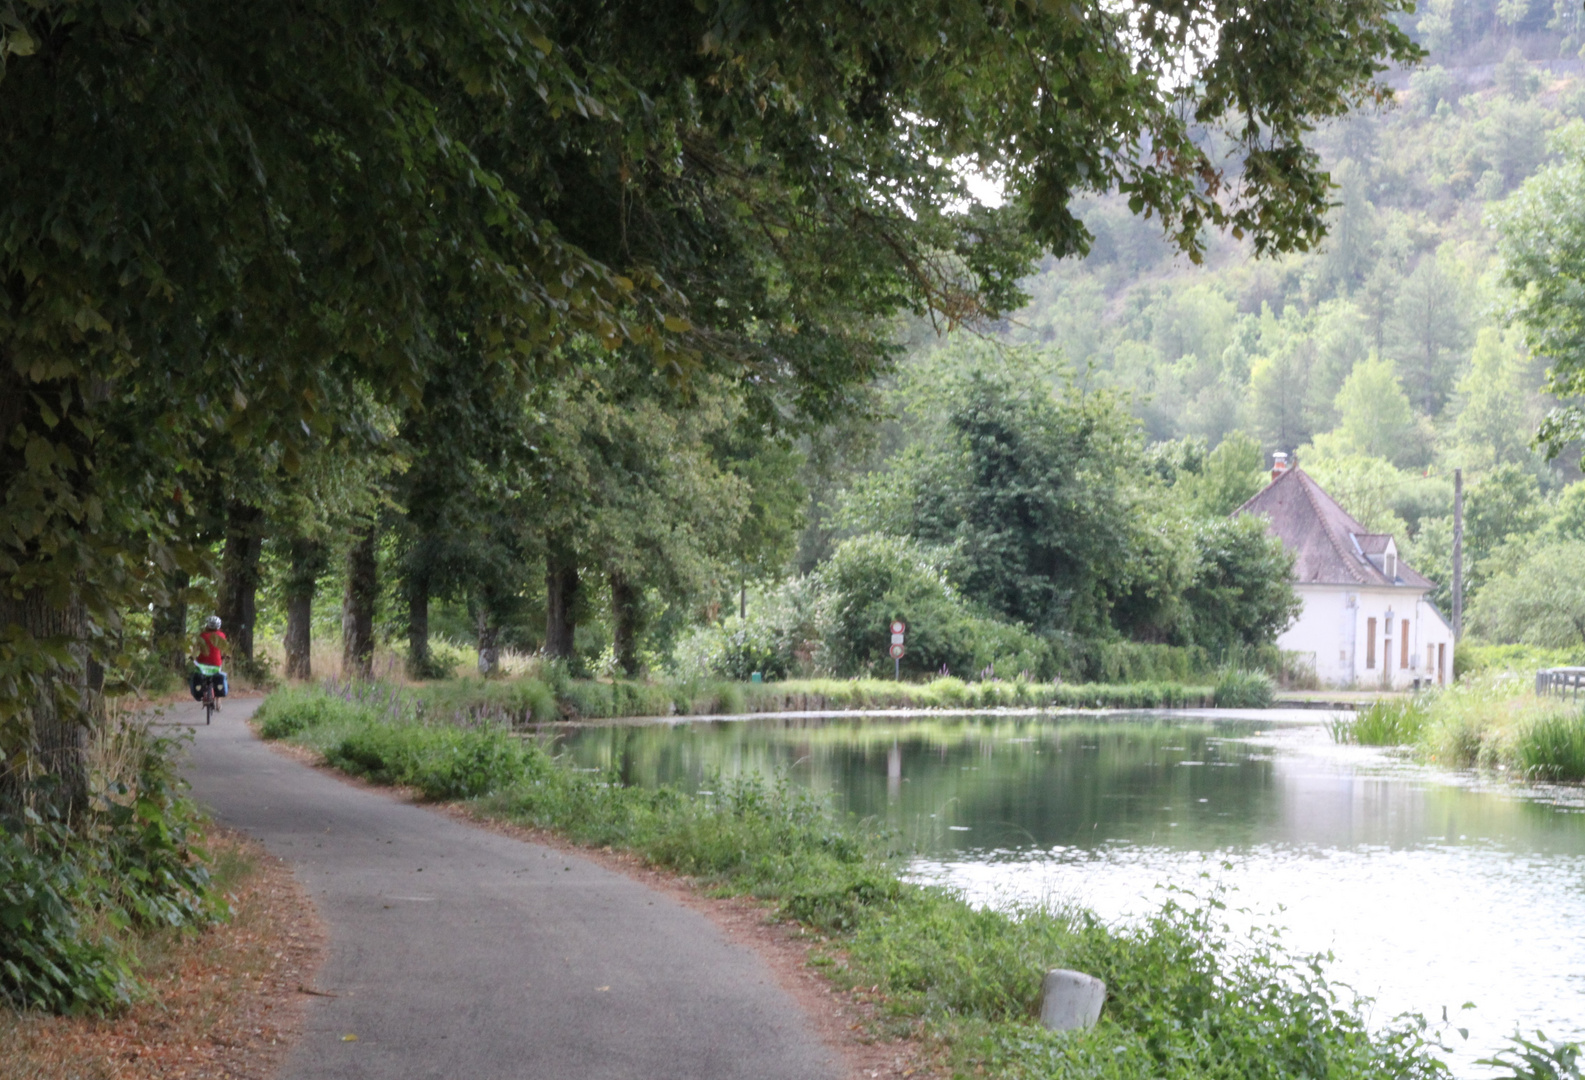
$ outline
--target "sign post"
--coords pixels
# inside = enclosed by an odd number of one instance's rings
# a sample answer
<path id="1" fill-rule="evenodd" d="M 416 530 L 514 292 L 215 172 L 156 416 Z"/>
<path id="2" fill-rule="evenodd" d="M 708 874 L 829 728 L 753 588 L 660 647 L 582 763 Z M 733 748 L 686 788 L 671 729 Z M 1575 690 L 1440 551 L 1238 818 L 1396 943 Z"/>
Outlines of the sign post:
<path id="1" fill-rule="evenodd" d="M 893 620 L 890 625 L 891 642 L 889 653 L 894 660 L 894 679 L 900 682 L 900 659 L 905 653 L 904 641 L 906 629 L 906 624 L 900 620 Z"/>

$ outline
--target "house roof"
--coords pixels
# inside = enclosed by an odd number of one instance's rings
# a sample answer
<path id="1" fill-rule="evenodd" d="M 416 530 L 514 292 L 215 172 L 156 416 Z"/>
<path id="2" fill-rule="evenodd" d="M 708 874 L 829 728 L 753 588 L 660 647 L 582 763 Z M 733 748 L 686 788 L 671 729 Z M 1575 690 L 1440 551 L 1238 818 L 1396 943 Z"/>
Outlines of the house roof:
<path id="1" fill-rule="evenodd" d="M 1340 507 L 1310 476 L 1297 466 L 1287 470 L 1239 508 L 1233 514 L 1257 514 L 1268 518 L 1268 531 L 1296 553 L 1295 580 L 1299 583 L 1394 586 L 1430 589 L 1434 584 L 1407 565 L 1401 558 L 1396 561 L 1396 576 L 1389 580 L 1382 566 L 1391 536 L 1372 533 Z"/>

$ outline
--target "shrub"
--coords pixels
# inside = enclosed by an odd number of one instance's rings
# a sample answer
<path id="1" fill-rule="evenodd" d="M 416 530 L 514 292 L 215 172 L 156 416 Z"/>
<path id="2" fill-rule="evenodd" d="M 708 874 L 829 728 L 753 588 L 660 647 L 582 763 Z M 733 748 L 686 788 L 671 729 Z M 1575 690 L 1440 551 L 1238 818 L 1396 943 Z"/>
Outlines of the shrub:
<path id="1" fill-rule="evenodd" d="M 254 715 L 262 738 L 274 740 L 291 738 L 309 729 L 346 716 L 350 712 L 355 711 L 348 702 L 308 688 L 290 688 L 273 693 L 260 705 Z"/>
<path id="2" fill-rule="evenodd" d="M 1495 673 L 1507 671 L 1519 672 L 1531 675 L 1542 668 L 1579 665 L 1585 658 L 1578 647 L 1561 649 L 1522 644 L 1481 644 L 1467 637 L 1457 641 L 1454 652 L 1454 668 L 1456 676 L 1461 678 L 1467 674 Z"/>
<path id="3" fill-rule="evenodd" d="M 1131 642 L 1115 642 L 1102 645 L 1096 650 L 1095 681 L 1123 683 L 1154 682 L 1188 682 L 1206 669 L 1206 655 L 1202 648 Z"/>
<path id="4" fill-rule="evenodd" d="M 215 891 L 197 839 L 198 810 L 180 794 L 172 759 L 175 742 L 151 736 L 145 726 L 120 726 L 112 735 L 116 759 L 127 763 L 127 775 L 98 775 L 103 797 L 65 823 L 28 811 L 0 822 L 0 995 L 20 1006 L 59 1012 L 99 1012 L 127 1003 L 139 990 L 128 951 L 116 937 L 97 928 L 175 928 L 207 924 L 227 916 L 226 903 Z"/>
<path id="5" fill-rule="evenodd" d="M 1476 1064 L 1503 1071 L 1492 1073 L 1494 1080 L 1577 1080 L 1582 1074 L 1582 1059 L 1585 1055 L 1585 1048 L 1578 1043 L 1548 1039 L 1543 1032 L 1537 1031 L 1535 1040 L 1530 1040 L 1517 1033 L 1509 1037 L 1510 1046 L 1488 1058 L 1478 1060 Z"/>
<path id="6" fill-rule="evenodd" d="M 766 680 L 785 679 L 810 667 L 810 659 L 818 643 L 816 623 L 820 595 L 813 577 L 794 578 L 768 591 L 751 606 L 745 619 L 730 615 L 721 624 L 698 627 L 683 637 L 675 651 L 674 672 L 683 679 L 724 678 L 747 681 L 756 671 Z"/>
<path id="7" fill-rule="evenodd" d="M 1274 686 L 1271 677 L 1264 672 L 1227 668 L 1220 673 L 1214 688 L 1213 699 L 1217 708 L 1270 708 L 1274 699 Z"/>
<path id="8" fill-rule="evenodd" d="M 892 671 L 887 626 L 896 618 L 908 624 L 906 650 L 900 670 L 913 676 L 930 675 L 943 669 L 965 675 L 990 667 L 1011 673 L 1023 670 L 1049 675 L 1054 665 L 1050 646 L 1025 628 L 975 614 L 947 581 L 943 569 L 944 555 L 902 538 L 872 534 L 845 540 L 814 577 L 823 595 L 820 610 L 821 665 L 837 675 L 875 674 Z"/>
<path id="9" fill-rule="evenodd" d="M 477 652 L 474 648 L 457 643 L 443 637 L 431 637 L 428 642 L 428 653 L 425 664 L 415 666 L 409 658 L 407 667 L 410 677 L 428 680 L 442 680 L 456 677 L 460 671 L 477 663 Z"/>
<path id="10" fill-rule="evenodd" d="M 79 908 L 86 906 L 92 892 L 92 881 L 80 865 L 69 832 L 33 817 L 25 840 L 22 830 L 8 827 L 0 835 L 0 972 L 0 993 L 15 1005 L 55 1012 L 99 1011 L 130 1002 L 137 986 L 127 961 L 107 938 L 87 932 Z"/>
<path id="11" fill-rule="evenodd" d="M 382 783 L 416 786 L 430 799 L 473 798 L 507 786 L 523 777 L 529 758 L 521 744 L 507 732 L 492 728 L 468 730 L 443 725 L 370 723 L 345 736 L 325 753 L 329 764 Z"/>

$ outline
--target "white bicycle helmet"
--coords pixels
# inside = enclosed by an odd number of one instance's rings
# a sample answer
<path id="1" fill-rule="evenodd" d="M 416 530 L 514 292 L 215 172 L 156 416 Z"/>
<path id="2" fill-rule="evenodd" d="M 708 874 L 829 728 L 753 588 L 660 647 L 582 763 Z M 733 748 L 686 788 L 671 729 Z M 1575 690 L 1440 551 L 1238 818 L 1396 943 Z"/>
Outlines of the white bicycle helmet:
<path id="1" fill-rule="evenodd" d="M 215 631 L 221 629 L 222 623 L 221 619 L 217 616 L 210 616 L 205 621 L 204 626 L 206 631 Z"/>

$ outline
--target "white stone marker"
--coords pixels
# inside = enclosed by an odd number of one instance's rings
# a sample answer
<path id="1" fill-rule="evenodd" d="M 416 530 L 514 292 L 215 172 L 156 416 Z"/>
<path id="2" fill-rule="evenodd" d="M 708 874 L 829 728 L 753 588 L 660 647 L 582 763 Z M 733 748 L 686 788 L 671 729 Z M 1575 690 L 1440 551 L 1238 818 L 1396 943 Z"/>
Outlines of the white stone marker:
<path id="1" fill-rule="evenodd" d="M 1046 1028 L 1054 1030 L 1072 1030 L 1093 1026 L 1098 1020 L 1106 995 L 1105 983 L 1099 979 L 1077 971 L 1058 969 L 1049 972 L 1044 979 L 1041 1021 Z"/>

